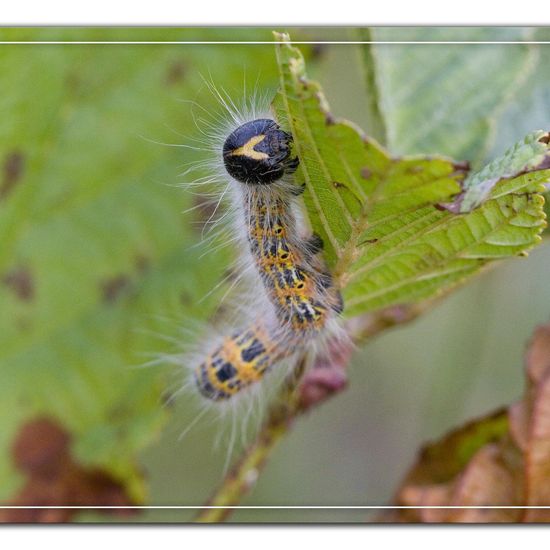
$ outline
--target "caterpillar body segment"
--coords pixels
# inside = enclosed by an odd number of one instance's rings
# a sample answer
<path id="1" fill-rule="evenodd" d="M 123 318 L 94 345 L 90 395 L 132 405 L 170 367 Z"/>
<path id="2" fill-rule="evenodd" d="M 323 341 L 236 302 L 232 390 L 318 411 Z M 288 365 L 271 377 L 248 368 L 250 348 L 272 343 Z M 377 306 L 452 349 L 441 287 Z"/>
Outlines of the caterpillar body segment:
<path id="1" fill-rule="evenodd" d="M 260 381 L 273 364 L 292 353 L 291 349 L 284 347 L 278 338 L 279 332 L 276 327 L 266 325 L 263 319 L 258 319 L 249 326 L 226 337 L 222 341 L 206 358 L 196 369 L 194 374 L 196 384 L 200 392 L 204 397 L 216 401 L 226 400 L 247 387 Z"/>
<path id="2" fill-rule="evenodd" d="M 308 240 L 299 238 L 291 200 L 291 195 L 270 190 L 245 188 L 244 212 L 247 223 L 247 239 L 258 273 L 270 300 L 274 306 L 281 325 L 290 333 L 294 333 L 309 337 L 314 335 L 325 327 L 328 319 L 341 310 L 341 301 L 338 291 L 334 288 L 331 277 L 319 259 L 314 257 L 322 247 L 320 237 L 312 237 Z"/>

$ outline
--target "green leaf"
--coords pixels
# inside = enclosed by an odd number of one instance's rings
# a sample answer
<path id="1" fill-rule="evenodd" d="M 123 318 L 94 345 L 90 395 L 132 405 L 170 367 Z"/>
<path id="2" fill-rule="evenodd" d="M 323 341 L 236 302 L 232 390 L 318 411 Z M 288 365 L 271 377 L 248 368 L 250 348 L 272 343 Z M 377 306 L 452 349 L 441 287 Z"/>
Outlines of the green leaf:
<path id="1" fill-rule="evenodd" d="M 199 301 L 217 284 L 229 259 L 227 250 L 202 256 L 205 248 L 192 247 L 200 240 L 196 216 L 182 214 L 190 205 L 190 196 L 174 188 L 184 165 L 198 158 L 187 150 L 154 142 L 182 144 L 197 132 L 190 108 L 182 99 L 199 99 L 206 110 L 220 108 L 210 93 L 197 94 L 203 84 L 200 74 L 211 70 L 217 84 L 233 91 L 243 89 L 242 66 L 262 66 L 261 87 L 276 84 L 276 67 L 271 46 L 118 45 L 10 45 L 0 48 L 1 111 L 5 114 L 0 121 L 0 398 L 0 499 L 10 498 L 20 477 L 13 469 L 10 447 L 22 421 L 37 415 L 51 416 L 72 433 L 73 451 L 80 462 L 104 468 L 126 483 L 136 498 L 143 498 L 144 489 L 136 462 L 138 451 L 156 437 L 167 415 L 160 397 L 166 386 L 166 369 L 134 367 L 151 360 L 151 354 L 176 352 L 175 346 L 162 340 L 163 335 L 184 342 L 180 330 L 208 317 L 221 294 Z M 268 30 L 120 29 L 50 29 L 7 29 L 0 31 L 2 40 L 186 40 L 269 39 Z M 182 383 L 183 373 L 170 371 L 175 387 Z"/>
<path id="2" fill-rule="evenodd" d="M 503 156 L 496 159 L 479 171 L 468 176 L 463 184 L 463 191 L 448 208 L 452 211 L 463 213 L 473 210 L 485 201 L 497 183 L 506 178 L 513 178 L 517 175 L 541 170 L 550 167 L 550 133 L 542 131 L 538 131 L 530 134 L 506 151 Z M 506 193 L 516 192 L 521 189 L 521 185 L 513 190 L 507 184 Z M 541 179 L 543 184 L 548 178 Z"/>
<path id="3" fill-rule="evenodd" d="M 366 88 L 366 126 L 368 134 L 383 145 L 387 145 L 388 139 L 388 129 L 386 123 L 386 118 L 382 110 L 383 99 L 381 95 L 379 76 L 380 71 L 374 45 L 371 43 L 374 37 L 371 29 L 365 28 L 359 30 L 359 37 L 367 43 L 362 45 L 361 50 Z"/>
<path id="4" fill-rule="evenodd" d="M 500 123 L 505 112 L 526 94 L 537 76 L 537 63 L 544 47 L 521 42 L 534 40 L 533 29 L 482 27 L 472 28 L 426 27 L 412 28 L 374 28 L 369 31 L 359 30 L 360 39 L 383 42 L 400 41 L 412 42 L 405 44 L 370 44 L 362 46 L 375 61 L 377 92 L 381 98 L 381 109 L 387 128 L 388 146 L 392 152 L 400 154 L 425 153 L 436 151 L 461 159 L 469 159 L 476 167 L 490 156 L 503 150 L 503 144 L 515 142 L 532 129 L 543 127 L 550 122 L 546 113 L 514 135 L 506 135 L 507 141 L 503 141 Z M 476 44 L 476 42 L 502 41 L 508 44 Z"/>
<path id="5" fill-rule="evenodd" d="M 550 30 L 546 28 L 502 28 L 488 27 L 466 28 L 378 28 L 357 30 L 358 37 L 365 41 L 409 41 L 418 43 L 402 44 L 364 44 L 360 46 L 367 90 L 367 113 L 372 113 L 373 101 L 378 115 L 372 124 L 372 116 L 367 117 L 367 129 L 372 136 L 383 123 L 391 150 L 400 153 L 439 151 L 457 158 L 469 158 L 473 166 L 477 167 L 500 154 L 505 145 L 518 141 L 535 128 L 550 128 L 550 95 L 547 88 L 550 75 L 550 48 L 545 44 L 550 38 Z M 504 41 L 504 44 L 474 44 L 489 41 Z"/>
<path id="6" fill-rule="evenodd" d="M 494 172 L 500 179 L 505 173 L 510 179 L 502 180 L 492 188 L 483 205 L 467 214 L 455 215 L 440 206 L 460 192 L 465 184 L 466 166 L 438 156 L 393 158 L 378 144 L 350 122 L 336 119 L 331 115 L 319 84 L 306 78 L 304 59 L 298 50 L 289 45 L 287 35 L 279 35 L 278 59 L 280 70 L 281 92 L 276 104 L 281 119 L 287 122 L 293 134 L 300 165 L 296 178 L 298 183 L 306 182 L 305 204 L 314 230 L 324 238 L 327 259 L 344 293 L 346 315 L 351 316 L 392 305 L 417 301 L 445 291 L 481 269 L 488 261 L 524 253 L 540 240 L 539 234 L 544 226 L 543 199 L 540 193 L 550 173 L 544 170 L 522 174 L 505 171 L 512 167 L 540 162 L 542 137 L 528 139 L 533 157 L 526 157 L 524 148 L 516 158 L 517 149 L 487 169 L 484 176 L 469 182 L 468 193 L 475 205 L 475 190 Z"/>

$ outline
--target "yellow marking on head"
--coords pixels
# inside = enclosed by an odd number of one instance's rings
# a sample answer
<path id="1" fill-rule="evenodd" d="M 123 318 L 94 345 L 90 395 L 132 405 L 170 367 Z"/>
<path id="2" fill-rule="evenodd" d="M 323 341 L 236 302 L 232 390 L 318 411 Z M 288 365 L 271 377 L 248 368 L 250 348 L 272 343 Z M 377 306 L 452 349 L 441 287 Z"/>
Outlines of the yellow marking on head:
<path id="1" fill-rule="evenodd" d="M 256 160 L 263 160 L 269 158 L 268 154 L 254 150 L 254 147 L 265 139 L 265 135 L 258 135 L 253 137 L 246 143 L 242 146 L 234 150 L 229 154 L 232 156 L 244 156 Z"/>

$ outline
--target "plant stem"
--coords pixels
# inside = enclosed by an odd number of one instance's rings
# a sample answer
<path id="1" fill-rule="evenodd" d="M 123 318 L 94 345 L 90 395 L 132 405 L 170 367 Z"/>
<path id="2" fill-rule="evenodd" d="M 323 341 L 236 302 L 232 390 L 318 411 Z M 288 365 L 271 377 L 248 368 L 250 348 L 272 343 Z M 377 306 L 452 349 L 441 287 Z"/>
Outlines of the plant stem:
<path id="1" fill-rule="evenodd" d="M 273 405 L 268 411 L 267 420 L 263 425 L 255 442 L 249 447 L 236 465 L 226 477 L 207 505 L 212 506 L 235 506 L 254 485 L 260 472 L 277 443 L 287 433 L 299 407 L 299 399 L 296 391 L 305 371 L 307 358 L 304 354 L 299 360 L 297 366 L 285 381 Z M 197 516 L 195 521 L 204 523 L 223 522 L 232 512 L 233 508 L 205 508 Z"/>
<path id="2" fill-rule="evenodd" d="M 306 369 L 309 356 L 305 355 L 298 360 L 296 367 L 283 384 L 273 404 L 268 410 L 266 420 L 262 426 L 254 442 L 245 452 L 217 489 L 206 505 L 221 508 L 203 508 L 195 518 L 195 522 L 210 523 L 223 522 L 230 516 L 235 508 L 222 508 L 226 506 L 235 507 L 253 487 L 271 454 L 278 443 L 289 431 L 295 419 L 313 407 L 325 401 L 345 388 L 345 372 L 353 347 L 350 340 L 348 345 L 337 344 L 325 358 L 320 358 L 312 369 Z M 391 327 L 403 324 L 411 321 L 433 306 L 437 300 L 429 300 L 416 305 L 391 307 L 384 310 L 355 319 L 348 323 L 348 332 L 354 343 L 363 343 Z"/>

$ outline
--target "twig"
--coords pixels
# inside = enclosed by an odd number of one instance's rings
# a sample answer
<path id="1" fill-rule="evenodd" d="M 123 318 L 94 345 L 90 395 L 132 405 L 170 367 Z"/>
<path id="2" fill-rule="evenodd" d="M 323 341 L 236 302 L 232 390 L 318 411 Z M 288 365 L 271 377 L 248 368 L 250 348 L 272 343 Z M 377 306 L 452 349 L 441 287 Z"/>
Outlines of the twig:
<path id="1" fill-rule="evenodd" d="M 260 472 L 278 441 L 285 435 L 297 413 L 300 401 L 297 390 L 306 370 L 307 356 L 303 355 L 298 361 L 296 367 L 285 381 L 274 403 L 269 409 L 266 421 L 262 427 L 255 441 L 247 450 L 219 487 L 207 504 L 211 506 L 234 506 L 252 489 Z M 198 515 L 195 521 L 209 523 L 225 521 L 233 510 L 229 508 L 205 508 Z"/>
<path id="2" fill-rule="evenodd" d="M 345 388 L 347 384 L 346 370 L 355 344 L 361 344 L 388 329 L 411 321 L 432 307 L 437 300 L 429 300 L 420 304 L 405 306 L 396 306 L 351 320 L 347 327 L 351 340 L 346 344 L 341 343 L 330 346 L 326 357 L 319 358 L 311 369 L 306 369 L 307 357 L 301 357 L 292 373 L 285 381 L 281 389 L 267 413 L 266 420 L 253 443 L 245 452 L 206 504 L 210 506 L 236 506 L 253 487 L 273 450 L 290 429 L 295 419 L 313 407 L 322 403 Z M 208 523 L 223 522 L 232 514 L 233 508 L 205 508 L 196 516 L 195 521 Z"/>

